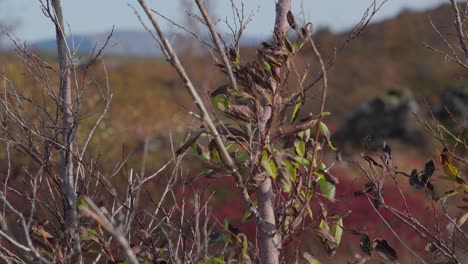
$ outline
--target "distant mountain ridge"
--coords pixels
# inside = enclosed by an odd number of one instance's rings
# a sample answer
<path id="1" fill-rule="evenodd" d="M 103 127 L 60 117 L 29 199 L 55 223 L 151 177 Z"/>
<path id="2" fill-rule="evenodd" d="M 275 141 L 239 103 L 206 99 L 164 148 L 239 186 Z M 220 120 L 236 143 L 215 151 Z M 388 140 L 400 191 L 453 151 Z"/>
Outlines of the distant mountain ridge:
<path id="1" fill-rule="evenodd" d="M 104 51 L 106 54 L 132 56 L 161 56 L 162 54 L 156 42 L 149 33 L 142 31 L 134 31 L 128 30 L 126 31 L 114 31 Z M 106 33 L 90 34 L 79 34 L 68 37 L 68 42 L 72 50 L 82 54 L 89 54 L 94 51 L 97 52 L 104 46 L 111 32 Z M 46 40 L 34 42 L 29 45 L 29 48 L 35 50 L 45 52 L 52 52 L 56 51 L 56 44 L 55 39 L 48 39 Z M 241 44 L 249 46 L 255 44 L 257 44 L 264 39 L 253 36 L 247 36 L 242 39 Z M 180 34 L 172 34 L 168 36 L 171 41 L 178 38 L 187 39 L 189 41 L 195 40 L 191 36 Z M 180 41 L 180 39 L 176 43 L 190 43 L 192 42 Z M 176 49 L 180 49 L 182 47 L 176 47 Z M 205 39 L 209 39 L 208 35 Z"/>

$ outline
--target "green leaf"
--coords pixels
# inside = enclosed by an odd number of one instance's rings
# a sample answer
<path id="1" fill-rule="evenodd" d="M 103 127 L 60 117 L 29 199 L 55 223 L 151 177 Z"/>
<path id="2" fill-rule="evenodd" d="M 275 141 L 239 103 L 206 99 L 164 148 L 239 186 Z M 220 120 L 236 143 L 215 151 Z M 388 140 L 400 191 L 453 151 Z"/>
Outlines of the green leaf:
<path id="1" fill-rule="evenodd" d="M 297 117 L 297 115 L 302 105 L 302 100 L 301 100 L 297 103 L 296 103 L 290 120 L 291 123 L 294 122 L 294 121 Z"/>
<path id="2" fill-rule="evenodd" d="M 83 208 L 89 209 L 89 205 L 84 199 L 80 197 L 77 202 L 77 207 L 78 209 L 82 207 Z"/>
<path id="3" fill-rule="evenodd" d="M 250 155 L 245 151 L 241 150 L 237 152 L 236 159 L 239 164 L 242 164 L 243 163 L 250 158 Z"/>
<path id="4" fill-rule="evenodd" d="M 211 98 L 213 106 L 215 107 L 215 109 L 222 113 L 225 113 L 227 110 L 229 106 L 229 101 L 226 99 L 220 96 L 216 96 L 212 98 Z"/>
<path id="5" fill-rule="evenodd" d="M 322 135 L 326 138 L 328 145 L 333 151 L 336 151 L 337 149 L 338 148 L 334 147 L 332 143 L 330 137 L 331 139 L 331 134 L 327 126 L 322 121 L 320 124 L 320 131 Z"/>
<path id="6" fill-rule="evenodd" d="M 87 231 L 92 234 L 96 236 L 97 238 L 99 236 L 97 231 L 95 230 L 97 229 L 91 228 L 87 228 Z"/>
<path id="7" fill-rule="evenodd" d="M 193 146 L 193 150 L 194 154 L 200 158 L 204 158 L 206 160 L 211 160 L 210 151 L 204 146 L 197 143 L 196 142 Z"/>
<path id="8" fill-rule="evenodd" d="M 221 157 L 217 149 L 216 148 L 212 148 L 214 149 L 211 149 L 211 155 L 210 155 L 212 160 L 217 163 L 221 163 Z"/>
<path id="9" fill-rule="evenodd" d="M 331 235 L 334 236 L 335 239 L 338 246 L 340 243 L 343 232 L 343 228 L 342 230 L 343 224 L 343 219 L 341 218 L 332 226 L 331 231 Z"/>
<path id="10" fill-rule="evenodd" d="M 306 146 L 304 141 L 295 139 L 297 140 L 294 141 L 294 145 L 297 155 L 299 155 L 300 157 L 304 157 L 306 152 Z"/>
<path id="11" fill-rule="evenodd" d="M 276 179 L 277 175 L 278 168 L 274 160 L 271 156 L 268 150 L 264 150 L 263 152 L 262 159 L 262 165 L 264 169 L 268 172 L 273 179 Z"/>
<path id="12" fill-rule="evenodd" d="M 282 164 L 289 172 L 291 181 L 295 182 L 297 178 L 297 169 L 292 165 L 290 161 L 286 160 L 284 160 L 283 159 Z"/>
<path id="13" fill-rule="evenodd" d="M 251 215 L 251 212 L 247 209 L 244 213 L 243 217 L 242 218 L 241 223 L 243 223 L 247 221 Z M 254 200 L 253 203 L 254 208 L 257 208 L 258 206 L 258 201 L 256 200 Z"/>
<path id="14" fill-rule="evenodd" d="M 297 156 L 295 157 L 294 158 L 294 159 L 299 165 L 304 166 L 309 166 L 310 164 L 309 160 L 306 159 L 306 158 L 298 156 Z"/>
<path id="15" fill-rule="evenodd" d="M 264 69 L 268 72 L 271 72 L 271 65 L 265 60 L 263 60 L 263 65 Z"/>
<path id="16" fill-rule="evenodd" d="M 322 162 L 321 162 L 318 167 L 319 171 L 320 170 L 326 171 L 327 170 L 327 166 Z"/>
<path id="17" fill-rule="evenodd" d="M 297 50 L 297 48 L 298 46 L 296 42 L 292 42 L 292 52 L 290 53 L 295 54 Z"/>
<path id="18" fill-rule="evenodd" d="M 327 223 L 323 220 L 321 220 L 319 227 L 323 230 L 327 232 L 330 232 L 330 229 Z"/>
<path id="19" fill-rule="evenodd" d="M 321 192 L 327 199 L 333 202 L 335 199 L 336 192 L 336 188 L 333 184 L 326 181 L 324 177 L 319 177 L 318 181 L 317 181 Z"/>

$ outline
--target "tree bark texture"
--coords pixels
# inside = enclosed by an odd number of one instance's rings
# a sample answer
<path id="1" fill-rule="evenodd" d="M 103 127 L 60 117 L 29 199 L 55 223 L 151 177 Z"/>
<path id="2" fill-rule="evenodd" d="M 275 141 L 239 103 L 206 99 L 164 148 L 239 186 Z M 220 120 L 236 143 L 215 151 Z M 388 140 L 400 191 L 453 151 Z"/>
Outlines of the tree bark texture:
<path id="1" fill-rule="evenodd" d="M 64 219 L 67 238 L 73 249 L 73 254 L 78 257 L 77 262 L 82 263 L 80 242 L 78 230 L 78 219 L 76 204 L 77 200 L 76 191 L 74 187 L 73 162 L 73 146 L 74 122 L 71 83 L 70 79 L 71 71 L 71 63 L 66 42 L 63 15 L 61 4 L 61 0 L 52 0 L 52 5 L 55 12 L 55 19 L 56 39 L 58 56 L 60 71 L 60 106 L 62 118 L 62 147 L 60 155 L 61 159 L 60 167 L 60 172 L 62 188 L 64 199 Z"/>
<path id="2" fill-rule="evenodd" d="M 270 264 L 275 264 L 279 263 L 280 252 L 281 248 L 281 237 L 276 228 L 276 223 L 274 195 L 272 188 L 272 182 L 271 178 L 268 178 L 257 187 L 256 192 L 258 204 L 258 208 L 262 221 L 259 223 L 257 235 L 259 245 L 260 261 L 261 263 Z M 287 14 L 290 9 L 291 4 L 291 0 L 279 0 L 276 5 L 276 15 L 274 31 L 282 36 L 286 35 L 288 27 Z"/>

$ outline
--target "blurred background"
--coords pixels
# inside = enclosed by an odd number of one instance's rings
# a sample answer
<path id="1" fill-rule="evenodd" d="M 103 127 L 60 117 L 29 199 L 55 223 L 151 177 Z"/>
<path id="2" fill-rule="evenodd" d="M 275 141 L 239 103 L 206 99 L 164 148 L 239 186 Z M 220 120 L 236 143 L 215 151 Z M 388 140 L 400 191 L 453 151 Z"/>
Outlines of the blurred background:
<path id="1" fill-rule="evenodd" d="M 326 108 L 332 115 L 326 120 L 336 144 L 348 158 L 357 157 L 363 149 L 361 142 L 368 136 L 373 137 L 376 147 L 385 141 L 394 147 L 394 162 L 400 170 L 409 172 L 414 168 L 422 168 L 425 162 L 443 149 L 419 125 L 418 120 L 430 120 L 434 115 L 450 128 L 466 136 L 468 111 L 467 71 L 425 46 L 441 50 L 446 48 L 435 27 L 446 37 L 455 39 L 451 7 L 443 0 L 394 0 L 386 2 L 366 30 L 339 54 L 329 74 L 329 98 Z M 80 85 L 87 87 L 87 100 L 83 102 L 80 130 L 88 131 L 97 117 L 103 102 L 98 89 L 107 82 L 114 96 L 110 110 L 93 138 L 91 154 L 99 158 L 99 167 L 110 172 L 117 162 L 129 154 L 128 167 L 139 167 L 145 143 L 149 141 L 147 171 L 156 170 L 171 157 L 171 145 L 179 146 L 187 130 L 198 124 L 188 112 L 196 109 L 173 69 L 166 63 L 152 38 L 143 28 L 134 12 L 133 6 L 139 11 L 135 2 L 116 0 L 63 1 L 69 44 L 75 55 L 74 60 L 79 76 L 86 76 Z M 2 70 L 11 80 L 34 96 L 37 91 L 34 80 L 15 51 L 15 45 L 22 45 L 56 67 L 56 50 L 53 24 L 44 15 L 37 0 L 0 0 L 0 23 L 4 29 L 1 38 L 0 63 Z M 185 30 L 193 32 L 203 39 L 209 41 L 206 28 L 190 15 L 197 12 L 191 0 L 174 1 L 149 1 L 152 8 L 165 17 L 158 16 L 189 74 L 208 100 L 208 93 L 226 81 L 218 71 L 207 48 Z M 314 37 L 326 61 L 332 59 L 336 48 L 346 41 L 372 1 L 335 0 L 331 1 L 306 1 L 292 0 L 294 14 L 303 23 L 312 22 L 314 26 Z M 344 202 L 334 208 L 338 211 L 351 209 L 354 213 L 344 220 L 347 226 L 366 227 L 372 236 L 383 236 L 384 224 L 376 224 L 377 219 L 366 201 L 348 197 L 365 182 L 364 177 L 350 168 L 337 165 L 332 171 L 340 180 L 337 197 Z M 250 20 L 241 43 L 241 54 L 246 62 L 254 57 L 260 42 L 270 40 L 274 21 L 274 1 L 247 0 L 242 9 Z M 221 192 L 214 198 L 215 218 L 227 218 L 245 232 L 252 232 L 251 225 L 240 223 L 244 208 L 237 200 L 237 193 Z M 211 14 L 219 21 L 217 25 L 226 41 L 231 41 L 229 25 L 234 25 L 234 17 L 229 1 L 206 1 Z M 307 49 L 296 59 L 300 72 L 310 65 L 310 82 L 320 70 L 311 50 Z M 198 185 L 213 191 L 232 186 L 231 179 L 198 181 Z M 320 89 L 310 89 L 311 98 L 301 115 L 318 112 Z M 33 166 L 26 157 L 16 152 L 14 168 L 20 185 L 23 166 Z M 191 179 L 203 169 L 197 160 L 189 156 L 184 165 Z M 98 64 L 84 68 L 93 53 L 99 50 L 110 39 L 100 59 L 107 67 Z M 420 194 L 409 198 L 410 203 L 421 203 L 414 213 L 424 216 L 427 206 Z M 349 256 L 359 248 L 358 237 L 347 235 L 353 245 L 343 249 L 342 256 Z M 400 250 L 405 251 L 387 229 L 387 239 Z M 406 230 L 409 243 L 423 243 Z M 153 182 L 148 189 L 159 190 L 158 182 Z M 4 161 L 6 155 L 2 152 L 0 158 Z M 462 123 L 452 122 L 454 117 Z M 233 1 L 241 8 L 240 1 Z M 453 114 L 448 116 L 446 108 Z M 411 189 L 405 182 L 404 188 Z"/>

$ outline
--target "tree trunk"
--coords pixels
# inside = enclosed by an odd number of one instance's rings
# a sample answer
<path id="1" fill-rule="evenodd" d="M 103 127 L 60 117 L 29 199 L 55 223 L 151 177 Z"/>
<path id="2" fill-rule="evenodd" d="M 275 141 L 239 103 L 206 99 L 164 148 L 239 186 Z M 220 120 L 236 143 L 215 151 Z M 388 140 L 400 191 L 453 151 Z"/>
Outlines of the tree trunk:
<path id="1" fill-rule="evenodd" d="M 64 198 L 64 217 L 66 237 L 73 250 L 73 255 L 77 256 L 76 263 L 82 263 L 81 250 L 78 228 L 78 220 L 76 204 L 77 200 L 76 191 L 74 187 L 73 162 L 73 145 L 74 123 L 71 84 L 70 80 L 71 70 L 71 65 L 66 42 L 62 9 L 60 0 L 51 0 L 55 13 L 56 40 L 60 70 L 60 102 L 62 114 L 62 142 L 60 172 L 62 187 Z"/>
<path id="2" fill-rule="evenodd" d="M 262 220 L 258 227 L 258 238 L 260 257 L 260 263 L 273 264 L 279 263 L 280 252 L 281 248 L 281 237 L 276 228 L 276 224 L 274 202 L 274 197 L 271 178 L 268 178 L 257 187 L 256 192 L 258 204 L 258 210 Z M 280 35 L 285 35 L 288 29 L 287 14 L 290 9 L 291 0 L 279 0 L 276 6 L 276 15 L 274 31 Z M 277 75 L 280 75 L 279 70 Z"/>

